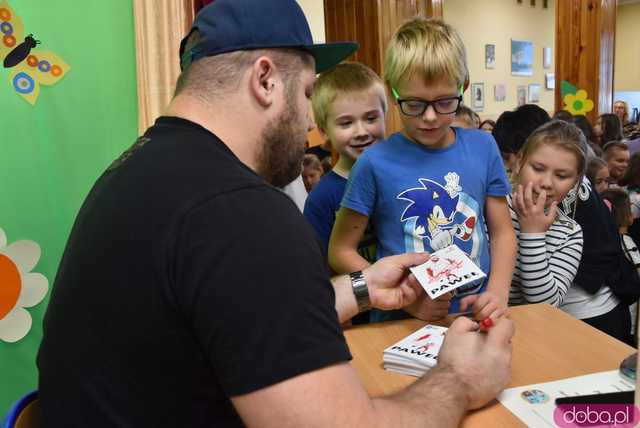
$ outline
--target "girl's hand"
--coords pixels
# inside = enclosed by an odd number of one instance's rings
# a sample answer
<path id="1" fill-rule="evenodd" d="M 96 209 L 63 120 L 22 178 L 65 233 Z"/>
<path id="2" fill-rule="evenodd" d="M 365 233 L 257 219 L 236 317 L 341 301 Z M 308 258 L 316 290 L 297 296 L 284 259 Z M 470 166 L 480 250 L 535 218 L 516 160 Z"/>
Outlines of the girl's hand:
<path id="1" fill-rule="evenodd" d="M 463 297 L 460 301 L 460 312 L 466 312 L 470 308 L 473 314 L 473 319 L 479 322 L 487 318 L 491 318 L 494 322 L 499 318 L 508 314 L 508 297 L 502 297 L 489 290 L 485 290 L 484 292 Z"/>
<path id="2" fill-rule="evenodd" d="M 520 226 L 520 231 L 524 233 L 543 233 L 547 231 L 554 221 L 557 213 L 557 201 L 553 201 L 549 207 L 547 213 L 545 213 L 546 191 L 542 189 L 538 191 L 537 199 L 533 197 L 533 183 L 531 182 L 524 187 L 518 184 L 513 194 L 513 207 L 517 213 Z"/>

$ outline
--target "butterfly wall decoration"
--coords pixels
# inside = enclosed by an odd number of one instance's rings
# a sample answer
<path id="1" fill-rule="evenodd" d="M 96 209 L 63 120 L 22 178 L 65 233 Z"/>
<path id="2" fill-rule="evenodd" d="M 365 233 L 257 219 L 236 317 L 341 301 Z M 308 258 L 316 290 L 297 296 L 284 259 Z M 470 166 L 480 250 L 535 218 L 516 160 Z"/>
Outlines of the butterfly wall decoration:
<path id="1" fill-rule="evenodd" d="M 55 53 L 37 48 L 40 43 L 31 33 L 24 37 L 24 29 L 21 18 L 15 14 L 6 0 L 0 0 L 0 57 L 3 61 L 3 66 L 10 70 L 9 81 L 14 91 L 34 106 L 40 93 L 40 85 L 53 85 L 60 81 L 69 71 L 70 67 Z"/>

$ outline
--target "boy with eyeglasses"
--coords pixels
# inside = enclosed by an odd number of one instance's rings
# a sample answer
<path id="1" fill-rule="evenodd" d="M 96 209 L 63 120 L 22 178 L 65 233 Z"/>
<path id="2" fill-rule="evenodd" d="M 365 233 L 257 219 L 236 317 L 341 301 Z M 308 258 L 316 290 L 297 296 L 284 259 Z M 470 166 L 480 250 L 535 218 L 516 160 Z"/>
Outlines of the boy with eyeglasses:
<path id="1" fill-rule="evenodd" d="M 452 27 L 437 19 L 415 18 L 399 28 L 390 42 L 385 57 L 385 79 L 401 112 L 400 116 L 404 129 L 362 154 L 353 168 L 333 231 L 329 247 L 329 263 L 337 273 L 348 272 L 366 267 L 369 263 L 357 254 L 356 245 L 369 222 L 373 223 L 378 240 L 378 256 L 424 251 L 433 252 L 453 244 L 462 249 L 487 275 L 487 279 L 459 288 L 451 301 L 440 303 L 449 305 L 449 313 L 472 311 L 475 319 L 495 318 L 501 315 L 507 307 L 509 289 L 515 261 L 516 242 L 505 198 L 511 190 L 496 143 L 490 135 L 480 130 L 464 129 L 451 126 L 462 100 L 462 95 L 468 74 L 465 49 L 459 36 Z M 429 296 L 424 295 L 406 311 L 419 318 L 428 319 Z M 379 321 L 398 318 L 406 313 L 372 313 L 371 321 Z"/>

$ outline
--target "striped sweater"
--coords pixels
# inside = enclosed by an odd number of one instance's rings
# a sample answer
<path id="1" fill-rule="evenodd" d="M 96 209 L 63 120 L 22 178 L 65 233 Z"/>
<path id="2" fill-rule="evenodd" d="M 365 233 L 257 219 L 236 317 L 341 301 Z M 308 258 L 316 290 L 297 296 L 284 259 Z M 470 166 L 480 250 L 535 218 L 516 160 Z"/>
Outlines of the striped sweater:
<path id="1" fill-rule="evenodd" d="M 510 291 L 509 304 L 546 303 L 559 307 L 574 279 L 581 259 L 583 244 L 583 235 L 580 225 L 559 210 L 555 221 L 545 233 L 521 233 L 518 218 L 512 204 L 512 200 L 509 195 L 508 200 L 509 209 L 518 242 L 518 250 L 516 263 Z"/>

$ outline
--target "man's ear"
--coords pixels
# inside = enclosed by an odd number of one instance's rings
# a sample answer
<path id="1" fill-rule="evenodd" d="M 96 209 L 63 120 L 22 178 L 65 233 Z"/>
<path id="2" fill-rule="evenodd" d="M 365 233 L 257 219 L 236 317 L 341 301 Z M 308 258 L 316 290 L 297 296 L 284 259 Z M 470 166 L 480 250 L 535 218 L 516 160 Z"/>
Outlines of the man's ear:
<path id="1" fill-rule="evenodd" d="M 262 56 L 255 60 L 251 67 L 249 81 L 250 91 L 257 103 L 264 107 L 268 107 L 273 104 L 276 84 L 275 73 L 275 66 L 272 60 L 266 56 Z"/>

